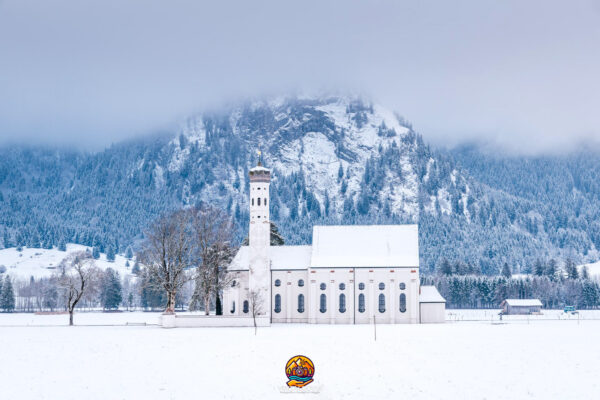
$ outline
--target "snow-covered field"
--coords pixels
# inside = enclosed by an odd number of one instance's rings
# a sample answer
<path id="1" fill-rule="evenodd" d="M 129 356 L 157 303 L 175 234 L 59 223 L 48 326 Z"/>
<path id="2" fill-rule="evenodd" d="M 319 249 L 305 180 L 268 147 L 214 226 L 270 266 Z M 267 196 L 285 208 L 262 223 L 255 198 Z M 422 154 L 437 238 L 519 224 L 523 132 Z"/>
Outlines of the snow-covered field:
<path id="1" fill-rule="evenodd" d="M 93 250 L 89 247 L 76 244 L 67 244 L 66 251 L 61 251 L 55 248 L 51 249 L 30 248 L 24 247 L 20 253 L 16 248 L 0 249 L 0 264 L 6 267 L 6 272 L 11 278 L 24 279 L 46 277 L 50 276 L 63 259 L 71 252 L 78 251 Z M 97 266 L 102 269 L 112 268 L 119 272 L 122 278 L 125 274 L 129 274 L 133 265 L 133 261 L 129 261 L 130 267 L 125 266 L 128 260 L 124 256 L 117 255 L 114 262 L 107 261 L 105 254 L 101 254 L 99 259 L 95 261 Z"/>
<path id="2" fill-rule="evenodd" d="M 584 267 L 582 266 L 587 266 L 590 276 L 595 276 L 600 277 L 600 261 L 597 261 L 599 262 L 584 264 L 579 266 L 580 271 Z"/>
<path id="3" fill-rule="evenodd" d="M 20 314 L 0 314 L 0 358 L 2 365 L 0 376 L 0 398 L 5 399 L 257 399 L 289 398 L 296 395 L 281 394 L 278 389 L 285 384 L 284 364 L 292 356 L 298 354 L 309 356 L 316 364 L 315 385 L 323 384 L 321 393 L 314 397 L 334 399 L 557 399 L 594 399 L 600 391 L 597 369 L 600 358 L 600 321 L 591 319 L 571 320 L 532 319 L 529 324 L 515 321 L 500 324 L 496 321 L 454 322 L 438 325 L 378 325 L 376 342 L 372 326 L 289 325 L 279 324 L 260 329 L 255 337 L 251 328 L 164 329 L 154 326 L 124 326 L 126 322 L 156 322 L 157 313 L 77 313 L 75 324 L 118 324 L 122 326 L 50 326 L 67 322 L 67 316 L 39 316 Z M 50 325 L 43 327 L 14 327 L 23 324 Z M 469 311 L 467 315 L 477 315 L 481 311 Z"/>

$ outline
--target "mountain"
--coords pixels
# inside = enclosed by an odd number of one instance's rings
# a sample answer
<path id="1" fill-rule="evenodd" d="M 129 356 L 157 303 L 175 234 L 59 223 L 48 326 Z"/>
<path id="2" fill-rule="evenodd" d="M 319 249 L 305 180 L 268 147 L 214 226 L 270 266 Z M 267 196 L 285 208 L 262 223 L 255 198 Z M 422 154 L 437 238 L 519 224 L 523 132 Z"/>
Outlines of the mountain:
<path id="1" fill-rule="evenodd" d="M 46 247 L 71 242 L 123 253 L 128 246 L 135 246 L 147 224 L 164 211 L 204 202 L 227 209 L 239 225 L 238 240 L 246 236 L 248 171 L 256 162 L 259 149 L 267 166 L 273 169 L 271 216 L 288 244 L 309 243 L 313 224 L 419 223 L 422 269 L 433 272 L 443 258 L 468 263 L 486 273 L 497 273 L 504 262 L 511 263 L 514 271 L 527 270 L 536 258 L 569 257 L 581 263 L 598 260 L 598 204 L 597 189 L 598 157 L 590 153 L 586 163 L 578 164 L 576 157 L 572 158 L 570 175 L 552 175 L 562 161 L 550 158 L 538 162 L 535 167 L 548 166 L 536 174 L 521 172 L 529 166 L 526 158 L 496 160 L 475 149 L 440 150 L 429 147 L 405 119 L 381 106 L 356 97 L 285 97 L 242 103 L 220 111 L 195 115 L 185 120 L 179 132 L 117 144 L 97 153 L 15 146 L 0 148 L 0 246 Z M 539 196 L 538 184 L 552 188 L 555 176 L 564 190 L 547 189 L 544 199 Z M 580 179 L 569 195 L 567 181 Z M 509 182 L 527 178 L 527 184 Z M 555 195 L 564 197 L 553 201 Z"/>

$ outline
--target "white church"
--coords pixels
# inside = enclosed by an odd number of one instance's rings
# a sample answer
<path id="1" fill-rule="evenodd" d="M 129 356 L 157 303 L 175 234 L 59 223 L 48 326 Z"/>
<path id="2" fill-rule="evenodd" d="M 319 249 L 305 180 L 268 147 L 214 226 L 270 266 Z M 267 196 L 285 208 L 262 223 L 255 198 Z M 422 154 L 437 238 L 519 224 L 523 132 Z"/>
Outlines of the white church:
<path id="1" fill-rule="evenodd" d="M 259 163 L 250 172 L 250 212 L 249 245 L 241 247 L 229 266 L 229 270 L 235 277 L 231 287 L 223 293 L 224 316 L 246 317 L 250 315 L 249 293 L 254 292 L 259 294 L 263 309 L 261 319 L 268 324 L 275 323 L 364 324 L 375 322 L 388 324 L 445 322 L 445 301 L 434 286 L 420 286 L 418 225 L 320 226 L 313 226 L 312 245 L 282 246 L 270 246 L 269 190 L 271 176 L 270 171 Z"/>

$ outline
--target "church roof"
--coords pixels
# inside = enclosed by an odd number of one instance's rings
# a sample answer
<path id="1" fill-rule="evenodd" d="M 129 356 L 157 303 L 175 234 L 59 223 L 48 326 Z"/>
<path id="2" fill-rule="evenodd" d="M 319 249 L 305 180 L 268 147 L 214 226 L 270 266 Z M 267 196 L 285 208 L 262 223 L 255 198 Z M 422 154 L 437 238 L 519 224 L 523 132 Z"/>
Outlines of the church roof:
<path id="1" fill-rule="evenodd" d="M 418 225 L 349 225 L 347 226 L 313 226 L 313 239 L 311 263 L 311 267 L 323 267 L 327 268 L 344 267 L 419 267 L 418 230 Z"/>
<path id="2" fill-rule="evenodd" d="M 435 286 L 421 286 L 420 288 L 419 303 L 446 303 L 445 299 L 440 294 Z"/>
<path id="3" fill-rule="evenodd" d="M 297 246 L 269 246 L 269 254 L 271 261 L 271 270 L 295 270 L 306 269 L 310 266 L 311 250 L 311 246 L 303 245 Z M 249 246 L 241 246 L 238 252 L 232 261 L 229 267 L 229 270 L 249 270 Z"/>

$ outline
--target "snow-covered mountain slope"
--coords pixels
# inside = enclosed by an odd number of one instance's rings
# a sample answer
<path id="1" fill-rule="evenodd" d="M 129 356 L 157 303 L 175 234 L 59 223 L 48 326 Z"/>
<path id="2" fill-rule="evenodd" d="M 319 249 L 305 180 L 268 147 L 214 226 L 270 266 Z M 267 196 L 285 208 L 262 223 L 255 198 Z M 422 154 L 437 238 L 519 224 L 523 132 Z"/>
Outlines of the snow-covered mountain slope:
<path id="1" fill-rule="evenodd" d="M 368 104 L 357 98 L 335 98 L 301 100 L 294 98 L 272 102 L 254 102 L 231 110 L 227 116 L 201 115 L 192 118 L 184 124 L 181 135 L 171 142 L 171 152 L 167 165 L 169 172 L 179 172 L 186 167 L 187 162 L 199 166 L 200 160 L 193 160 L 194 151 L 218 151 L 222 141 L 241 141 L 240 147 L 245 148 L 247 160 L 255 160 L 257 151 L 261 150 L 265 164 L 274 169 L 275 179 L 293 174 L 302 174 L 306 186 L 314 195 L 317 201 L 322 205 L 329 199 L 331 209 L 340 217 L 343 213 L 343 203 L 348 194 L 355 196 L 361 192 L 368 161 L 380 158 L 385 151 L 394 151 L 394 167 L 385 169 L 383 178 L 386 184 L 376 196 L 378 203 L 389 202 L 390 211 L 416 221 L 418 217 L 418 180 L 413 162 L 417 145 L 417 138 L 410 128 L 402 125 L 403 120 L 381 106 Z M 234 170 L 230 170 L 213 183 L 218 186 L 245 179 L 246 165 L 241 165 Z M 225 124 L 219 126 L 219 118 L 226 120 Z"/>
<path id="2" fill-rule="evenodd" d="M 597 261 L 600 244 L 600 190 L 595 182 L 599 173 L 598 155 L 590 155 L 582 167 L 567 169 L 555 159 L 541 160 L 545 173 L 526 175 L 531 186 L 508 185 L 519 169 L 502 167 L 507 171 L 501 180 L 488 170 L 496 171 L 497 163 L 488 168 L 476 155 L 431 149 L 406 120 L 384 107 L 356 97 L 286 97 L 241 103 L 221 111 L 191 115 L 175 134 L 121 143 L 96 154 L 18 147 L 0 148 L 0 246 L 11 247 L 19 244 L 37 248 L 69 242 L 121 252 L 141 238 L 148 223 L 167 210 L 204 202 L 223 208 L 232 214 L 239 226 L 238 240 L 246 236 L 247 214 L 248 169 L 256 164 L 258 150 L 262 152 L 265 165 L 273 169 L 271 215 L 288 244 L 309 244 L 313 224 L 419 223 L 421 264 L 424 271 L 433 271 L 443 258 L 471 263 L 487 273 L 496 273 L 504 262 L 510 263 L 514 272 L 526 271 L 536 258 L 572 258 L 579 263 Z M 564 189 L 553 191 L 553 176 L 560 176 Z M 509 159 L 509 164 L 527 167 Z M 539 179 L 543 193 L 534 183 Z"/>
<path id="3" fill-rule="evenodd" d="M 48 277 L 57 272 L 56 268 L 69 253 L 77 251 L 92 251 L 92 249 L 82 245 L 70 243 L 66 245 L 66 251 L 61 251 L 57 249 L 25 248 L 20 251 L 15 248 L 8 248 L 0 250 L 0 265 L 6 268 L 5 274 L 14 278 L 23 279 Z M 99 259 L 95 260 L 96 266 L 103 270 L 110 268 L 114 269 L 123 277 L 131 274 L 131 270 L 133 265 L 133 261 L 128 260 L 124 256 L 117 255 L 114 262 L 107 261 L 105 254 L 101 254 Z M 125 265 L 129 261 L 130 267 Z"/>

